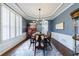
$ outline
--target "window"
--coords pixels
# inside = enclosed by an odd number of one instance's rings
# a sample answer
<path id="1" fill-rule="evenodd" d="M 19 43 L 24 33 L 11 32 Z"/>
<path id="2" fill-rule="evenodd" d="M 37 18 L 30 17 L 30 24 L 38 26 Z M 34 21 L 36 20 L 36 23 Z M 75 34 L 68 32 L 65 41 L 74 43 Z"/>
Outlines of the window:
<path id="1" fill-rule="evenodd" d="M 11 30 L 10 34 L 11 38 L 14 38 L 15 36 L 15 14 L 11 12 L 10 13 L 10 32 Z"/>
<path id="2" fill-rule="evenodd" d="M 7 40 L 8 39 L 15 38 L 15 36 L 18 36 L 22 34 L 22 17 L 21 16 L 17 14 L 17 15 L 12 11 L 7 8 L 6 6 L 2 6 L 1 9 L 1 34 L 2 40 Z"/>
<path id="3" fill-rule="evenodd" d="M 20 15 L 20 36 L 22 33 L 22 17 Z"/>
<path id="4" fill-rule="evenodd" d="M 10 12 L 7 8 L 6 10 L 6 39 L 9 39 L 10 37 L 10 28 L 9 27 L 10 23 L 9 16 L 10 15 L 9 12 Z"/>
<path id="5" fill-rule="evenodd" d="M 20 20 L 19 15 L 16 15 L 16 36 L 19 36 L 20 34 Z"/>
<path id="6" fill-rule="evenodd" d="M 4 40 L 9 39 L 9 10 L 7 9 L 3 6 L 2 7 L 2 18 L 1 23 L 2 27 L 1 25 L 2 32 L 1 30 L 2 34 L 2 39 Z"/>

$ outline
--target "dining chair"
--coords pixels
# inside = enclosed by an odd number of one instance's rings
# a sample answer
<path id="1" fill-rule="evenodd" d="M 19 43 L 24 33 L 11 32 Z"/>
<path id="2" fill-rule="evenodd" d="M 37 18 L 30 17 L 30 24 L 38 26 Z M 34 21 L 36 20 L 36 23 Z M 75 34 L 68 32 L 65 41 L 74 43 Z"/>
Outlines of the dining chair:
<path id="1" fill-rule="evenodd" d="M 47 47 L 44 36 L 43 34 L 39 35 L 36 35 L 36 39 L 35 46 L 35 50 L 34 54 L 36 57 L 36 50 L 38 49 L 39 51 L 39 49 L 43 51 L 43 52 L 44 57 L 46 55 L 45 52 Z M 36 45 L 38 41 L 39 42 L 39 38 L 41 40 L 39 44 L 37 45 L 39 46 Z M 41 44 L 41 46 L 38 45 Z"/>
<path id="2" fill-rule="evenodd" d="M 30 43 L 29 50 L 31 46 L 33 43 L 33 47 L 34 49 L 35 39 L 35 34 L 32 34 L 31 38 L 30 39 Z"/>
<path id="3" fill-rule="evenodd" d="M 39 38 L 39 35 L 37 33 L 35 36 L 35 47 L 34 56 L 36 56 L 36 47 L 37 45 L 36 44 Z"/>
<path id="4" fill-rule="evenodd" d="M 47 39 L 48 41 L 47 42 L 52 49 L 51 40 L 51 32 L 47 32 Z"/>
<path id="5" fill-rule="evenodd" d="M 44 56 L 47 54 L 45 53 L 47 50 L 47 38 L 46 40 L 44 33 L 43 35 L 42 33 L 41 38 L 43 45 L 43 52 Z"/>

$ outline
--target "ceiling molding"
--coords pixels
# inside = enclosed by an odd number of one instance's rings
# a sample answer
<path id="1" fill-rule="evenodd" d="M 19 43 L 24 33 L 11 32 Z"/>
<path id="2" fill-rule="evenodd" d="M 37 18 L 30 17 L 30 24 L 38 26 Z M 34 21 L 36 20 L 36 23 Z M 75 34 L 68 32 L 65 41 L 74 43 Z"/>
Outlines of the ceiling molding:
<path id="1" fill-rule="evenodd" d="M 53 13 L 53 14 L 57 12 L 56 11 L 64 4 L 62 2 L 56 9 Z M 52 15 L 51 16 L 43 17 L 40 18 L 44 19 L 42 18 L 47 18 L 52 17 Z"/>
<path id="2" fill-rule="evenodd" d="M 17 4 L 19 3 L 15 3 L 18 8 L 26 15 L 30 18 L 32 19 L 30 20 L 35 19 L 33 20 L 37 19 L 37 18 L 27 15 L 23 9 Z M 53 14 L 64 4 L 62 2 L 56 9 Z M 52 17 L 52 14 L 51 16 L 43 17 L 40 18 L 42 19 L 49 19 L 47 18 Z"/>
<path id="3" fill-rule="evenodd" d="M 50 20 L 54 20 L 55 18 L 65 11 L 70 7 L 75 4 L 74 3 L 72 3 L 63 8 L 62 10 L 60 10 L 61 7 L 66 4 L 65 3 L 63 3 L 54 11 L 55 16 L 52 15 L 44 18 L 46 18 Z M 60 11 L 57 14 L 55 14 L 59 9 Z M 52 17 L 52 18 L 51 18 Z M 50 18 L 51 18 L 51 19 Z"/>
<path id="4" fill-rule="evenodd" d="M 36 19 L 34 17 L 27 15 L 21 7 L 16 3 L 15 3 L 18 8 L 26 15 L 29 17 Z"/>
<path id="5" fill-rule="evenodd" d="M 62 2 L 56 9 L 53 14 L 57 13 L 55 12 L 58 11 L 59 7 L 60 9 L 63 4 Z M 53 15 L 46 17 L 47 18 L 52 16 Z"/>
<path id="6" fill-rule="evenodd" d="M 45 17 L 41 17 L 47 20 L 52 20 L 58 16 L 70 7 L 75 3 L 71 3 L 67 5 L 66 3 L 61 3 L 55 10 L 51 16 Z M 24 10 L 17 4 L 19 3 L 15 3 L 11 4 L 12 3 L 8 4 L 10 3 L 4 3 L 7 5 L 16 12 L 20 15 L 26 19 L 31 20 L 35 20 L 37 18 L 27 15 L 29 14 L 26 14 Z M 63 6 L 66 5 L 68 6 Z M 10 5 L 11 5 L 11 6 L 10 7 Z M 15 7 L 14 8 L 14 6 L 15 6 Z"/>
<path id="7" fill-rule="evenodd" d="M 3 3 L 3 5 L 5 5 L 16 13 L 20 15 L 27 20 L 27 19 L 31 19 L 29 18 L 28 18 L 23 15 L 24 13 L 22 11 L 20 12 L 17 7 L 17 10 L 14 6 L 13 8 L 13 5 L 10 4 L 12 3 L 8 4 L 10 3 Z M 15 3 L 12 4 L 17 5 Z M 21 12 L 22 12 L 22 13 L 21 14 Z"/>
<path id="8" fill-rule="evenodd" d="M 13 11 L 21 16 L 26 19 L 23 15 L 22 15 L 9 5 L 7 3 L 3 3 L 3 5 L 5 5 Z"/>
<path id="9" fill-rule="evenodd" d="M 56 18 L 58 16 L 65 11 L 70 7 L 75 4 L 73 3 L 72 3 L 69 5 L 60 12 L 59 11 L 59 15 L 58 13 L 55 17 L 54 16 L 52 20 Z"/>

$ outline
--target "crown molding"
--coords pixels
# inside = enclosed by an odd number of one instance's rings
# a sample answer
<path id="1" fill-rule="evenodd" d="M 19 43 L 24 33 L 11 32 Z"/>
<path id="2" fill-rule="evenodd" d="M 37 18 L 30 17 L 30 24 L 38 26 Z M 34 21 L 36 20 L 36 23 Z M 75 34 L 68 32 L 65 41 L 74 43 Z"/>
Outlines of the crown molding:
<path id="1" fill-rule="evenodd" d="M 71 4 L 66 7 L 67 8 L 62 9 L 62 11 L 60 11 L 57 15 L 56 13 L 55 18 L 54 16 L 51 20 L 55 19 L 57 17 L 64 12 L 70 7 L 75 4 L 73 3 L 71 3 Z"/>
<path id="2" fill-rule="evenodd" d="M 66 3 L 68 4 L 64 3 L 61 3 L 56 9 L 53 14 L 53 15 L 46 17 L 44 18 L 47 20 L 53 20 L 54 19 L 58 16 L 65 11 L 75 3 L 69 3 L 71 4 Z M 15 11 L 23 17 L 28 20 L 31 20 L 35 19 L 35 18 L 26 14 L 18 4 L 19 3 L 5 3 L 5 4 Z M 65 6 L 66 5 L 68 6 Z"/>

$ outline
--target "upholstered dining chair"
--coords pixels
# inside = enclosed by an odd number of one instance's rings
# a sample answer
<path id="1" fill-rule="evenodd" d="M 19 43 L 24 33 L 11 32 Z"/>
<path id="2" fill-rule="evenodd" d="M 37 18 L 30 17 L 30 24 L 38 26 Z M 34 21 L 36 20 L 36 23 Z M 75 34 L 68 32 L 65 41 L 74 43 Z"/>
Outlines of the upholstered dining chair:
<path id="1" fill-rule="evenodd" d="M 47 32 L 47 36 L 48 42 L 47 42 L 50 46 L 52 49 L 51 40 L 51 32 Z"/>
<path id="2" fill-rule="evenodd" d="M 39 35 L 37 33 L 35 36 L 35 47 L 34 56 L 36 56 L 36 47 L 37 45 L 36 44 L 39 38 Z"/>
<path id="3" fill-rule="evenodd" d="M 43 45 L 43 53 L 45 57 L 46 53 L 45 53 L 47 50 L 47 46 L 48 48 L 47 43 L 47 38 L 46 40 L 44 33 L 43 35 L 42 33 L 41 38 Z"/>
<path id="4" fill-rule="evenodd" d="M 31 44 L 33 44 L 33 48 L 34 48 L 35 40 L 35 34 L 32 34 L 31 38 L 30 39 L 30 44 L 29 49 L 31 46 Z"/>
<path id="5" fill-rule="evenodd" d="M 45 56 L 46 55 L 45 52 L 47 47 L 46 44 L 44 34 L 40 34 L 42 35 L 36 35 L 36 39 L 35 46 L 35 50 L 34 55 L 36 55 L 36 49 L 39 49 L 43 51 L 43 55 Z M 36 44 L 39 40 L 40 38 L 41 41 L 40 42 L 41 46 L 38 45 L 38 48 Z"/>
<path id="6" fill-rule="evenodd" d="M 51 40 L 51 32 L 47 32 L 47 37 L 50 42 Z"/>

